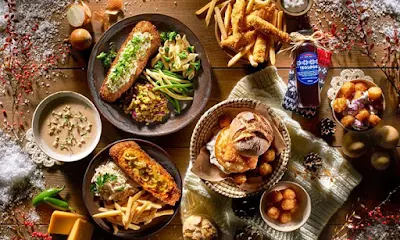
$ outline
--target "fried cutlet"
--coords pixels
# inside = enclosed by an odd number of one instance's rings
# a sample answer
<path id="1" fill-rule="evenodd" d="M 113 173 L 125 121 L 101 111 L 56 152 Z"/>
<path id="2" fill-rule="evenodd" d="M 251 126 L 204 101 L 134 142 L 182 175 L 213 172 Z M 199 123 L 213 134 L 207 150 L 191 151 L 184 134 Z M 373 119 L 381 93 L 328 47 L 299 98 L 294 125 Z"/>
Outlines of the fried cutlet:
<path id="1" fill-rule="evenodd" d="M 121 97 L 121 95 L 129 89 L 139 77 L 151 56 L 157 52 L 161 44 L 160 36 L 155 26 L 151 23 L 147 21 L 142 21 L 137 23 L 119 50 L 117 55 L 110 68 L 105 79 L 103 81 L 100 91 L 100 95 L 102 99 L 108 102 L 114 102 Z"/>
<path id="2" fill-rule="evenodd" d="M 130 177 L 144 189 L 163 202 L 173 206 L 180 198 L 181 192 L 173 178 L 162 166 L 153 159 L 144 151 L 140 147 L 135 141 L 126 141 L 118 143 L 111 147 L 109 154 L 117 165 Z"/>

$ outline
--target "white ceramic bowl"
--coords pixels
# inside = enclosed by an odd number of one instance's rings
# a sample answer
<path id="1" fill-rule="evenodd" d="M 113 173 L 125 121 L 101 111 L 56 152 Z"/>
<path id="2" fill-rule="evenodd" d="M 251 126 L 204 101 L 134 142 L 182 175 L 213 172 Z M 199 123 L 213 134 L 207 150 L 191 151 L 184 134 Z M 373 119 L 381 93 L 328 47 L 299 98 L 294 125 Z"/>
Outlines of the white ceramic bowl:
<path id="1" fill-rule="evenodd" d="M 298 184 L 294 182 L 287 181 L 283 181 L 276 184 L 276 185 L 267 191 L 264 192 L 261 198 L 260 204 L 259 209 L 260 207 L 260 213 L 264 221 L 272 228 L 279 231 L 286 232 L 290 232 L 299 229 L 307 221 L 310 216 L 311 212 L 311 200 L 308 193 L 303 187 Z M 267 203 L 266 204 L 268 194 L 273 191 L 280 190 L 288 189 L 286 188 L 290 188 L 295 191 L 299 204 L 299 208 L 296 212 L 292 214 L 292 220 L 284 225 L 277 220 L 269 218 L 266 213 L 266 209 Z"/>
<path id="2" fill-rule="evenodd" d="M 95 106 L 89 99 L 82 95 L 78 93 L 70 91 L 61 91 L 50 95 L 41 101 L 35 110 L 32 120 L 32 124 L 33 134 L 36 142 L 40 149 L 46 154 L 50 157 L 60 161 L 67 162 L 71 162 L 80 160 L 88 156 L 95 148 L 99 142 L 102 130 L 102 125 L 100 116 Z M 88 142 L 89 146 L 83 151 L 75 154 L 69 155 L 65 154 L 61 154 L 53 150 L 52 146 L 48 146 L 43 139 L 40 134 L 40 121 L 42 113 L 44 112 L 50 103 L 61 100 L 61 98 L 70 98 L 76 100 L 89 107 L 92 111 L 94 115 L 95 122 L 96 128 L 96 132 L 94 132 L 94 137 L 92 141 Z"/>

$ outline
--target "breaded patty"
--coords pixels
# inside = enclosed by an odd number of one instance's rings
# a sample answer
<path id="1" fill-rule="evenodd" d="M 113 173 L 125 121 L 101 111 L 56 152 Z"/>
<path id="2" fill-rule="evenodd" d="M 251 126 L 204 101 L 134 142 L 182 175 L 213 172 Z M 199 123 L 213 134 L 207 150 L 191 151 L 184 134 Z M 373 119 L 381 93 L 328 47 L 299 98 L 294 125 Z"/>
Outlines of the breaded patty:
<path id="1" fill-rule="evenodd" d="M 130 177 L 136 182 L 145 190 L 151 193 L 155 197 L 165 203 L 173 206 L 180 198 L 181 192 L 173 178 L 162 166 L 153 159 L 144 151 L 140 147 L 135 141 L 126 141 L 118 143 L 111 147 L 109 154 L 117 165 Z"/>
<path id="2" fill-rule="evenodd" d="M 240 155 L 233 145 L 233 141 L 230 137 L 230 130 L 229 126 L 223 129 L 218 133 L 215 145 L 215 150 L 216 158 L 219 164 L 224 168 L 224 172 L 229 173 L 241 173 L 257 168 L 258 157 L 247 157 Z"/>
<path id="3" fill-rule="evenodd" d="M 161 44 L 160 36 L 155 26 L 151 23 L 147 21 L 142 21 L 137 23 L 121 47 L 107 74 L 106 78 L 103 81 L 100 91 L 100 95 L 102 99 L 108 102 L 114 102 L 121 97 L 121 95 L 129 89 L 134 83 L 138 78 L 144 69 L 150 57 L 156 53 Z M 137 61 L 137 66 L 135 72 L 130 76 L 129 81 L 119 86 L 115 92 L 109 88 L 106 84 L 109 78 L 114 66 L 120 61 L 122 53 L 128 43 L 133 37 L 136 32 L 144 33 L 148 32 L 151 36 L 150 47 L 146 51 L 144 55 L 133 61 Z"/>

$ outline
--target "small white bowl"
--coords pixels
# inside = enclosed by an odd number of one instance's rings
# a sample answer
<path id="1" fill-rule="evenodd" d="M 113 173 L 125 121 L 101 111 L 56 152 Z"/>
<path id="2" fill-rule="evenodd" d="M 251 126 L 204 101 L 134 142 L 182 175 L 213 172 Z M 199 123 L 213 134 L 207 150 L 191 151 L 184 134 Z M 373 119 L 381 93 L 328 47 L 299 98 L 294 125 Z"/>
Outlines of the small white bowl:
<path id="1" fill-rule="evenodd" d="M 311 212 L 311 200 L 308 193 L 303 187 L 298 184 L 294 182 L 287 181 L 283 181 L 276 184 L 276 185 L 267 191 L 264 192 L 261 198 L 259 209 L 260 209 L 260 213 L 264 221 L 272 228 L 279 231 L 284 232 L 290 232 L 299 229 L 307 221 L 310 216 Z M 268 194 L 273 191 L 280 190 L 288 189 L 286 188 L 292 188 L 295 192 L 297 197 L 296 197 L 299 203 L 299 208 L 292 216 L 292 220 L 284 225 L 277 220 L 275 220 L 268 217 L 265 210 L 266 210 L 267 202 L 266 204 Z"/>
<path id="2" fill-rule="evenodd" d="M 88 156 L 94 150 L 98 143 L 100 139 L 102 130 L 102 126 L 101 119 L 99 113 L 93 103 L 89 99 L 82 95 L 78 93 L 70 91 L 61 91 L 50 95 L 41 101 L 35 110 L 33 115 L 32 122 L 32 126 L 34 138 L 36 142 L 39 147 L 46 155 L 59 161 L 66 162 L 71 162 L 80 160 Z M 59 98 L 70 98 L 76 100 L 89 107 L 93 111 L 95 122 L 97 132 L 94 132 L 94 137 L 90 144 L 84 151 L 70 155 L 66 154 L 61 154 L 53 150 L 52 147 L 45 143 L 40 134 L 40 122 L 41 116 L 44 111 L 49 104 L 55 101 L 61 100 Z"/>

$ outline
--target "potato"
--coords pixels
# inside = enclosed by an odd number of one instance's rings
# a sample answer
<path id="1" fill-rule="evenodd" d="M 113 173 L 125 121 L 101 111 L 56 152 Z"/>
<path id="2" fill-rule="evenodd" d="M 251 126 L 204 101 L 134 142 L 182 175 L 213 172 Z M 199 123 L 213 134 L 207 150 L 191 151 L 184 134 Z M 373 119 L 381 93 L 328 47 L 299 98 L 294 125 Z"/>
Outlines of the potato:
<path id="1" fill-rule="evenodd" d="M 281 192 L 279 191 L 272 191 L 272 192 L 268 194 L 268 198 L 270 202 L 271 201 L 273 203 L 277 203 L 283 200 L 283 196 Z"/>
<path id="2" fill-rule="evenodd" d="M 276 151 L 273 149 L 271 148 L 267 150 L 261 157 L 261 162 L 271 162 L 275 160 L 276 156 Z"/>
<path id="3" fill-rule="evenodd" d="M 275 220 L 279 218 L 280 214 L 280 210 L 276 207 L 271 207 L 267 209 L 267 216 Z"/>
<path id="4" fill-rule="evenodd" d="M 246 182 L 247 180 L 247 178 L 245 174 L 235 174 L 233 177 L 234 182 L 238 185 L 240 185 Z"/>
<path id="5" fill-rule="evenodd" d="M 354 117 L 360 121 L 362 121 L 366 120 L 369 116 L 370 114 L 368 110 L 364 109 L 360 110 L 358 114 Z"/>
<path id="6" fill-rule="evenodd" d="M 348 127 L 353 123 L 355 119 L 354 117 L 350 115 L 347 115 L 343 117 L 340 121 L 343 125 L 344 127 Z"/>
<path id="7" fill-rule="evenodd" d="M 289 188 L 282 191 L 284 192 L 282 194 L 284 199 L 294 199 L 296 198 L 296 194 L 295 191 Z"/>
<path id="8" fill-rule="evenodd" d="M 360 83 L 356 83 L 355 86 L 355 91 L 359 91 L 363 92 L 368 90 L 368 87 L 365 83 L 359 82 Z"/>
<path id="9" fill-rule="evenodd" d="M 347 107 L 346 98 L 342 97 L 340 98 L 336 98 L 333 103 L 333 108 L 335 112 L 340 113 L 344 111 Z"/>
<path id="10" fill-rule="evenodd" d="M 342 86 L 340 90 L 341 94 L 347 98 L 350 98 L 355 91 L 355 84 L 351 82 L 345 82 Z"/>
<path id="11" fill-rule="evenodd" d="M 262 163 L 259 167 L 259 173 L 261 176 L 265 176 L 270 175 L 273 171 L 273 169 L 271 165 L 267 163 Z"/>
<path id="12" fill-rule="evenodd" d="M 284 199 L 281 204 L 281 208 L 284 210 L 290 210 L 296 207 L 297 203 L 297 200 L 295 199 Z"/>
<path id="13" fill-rule="evenodd" d="M 279 218 L 279 221 L 283 224 L 290 222 L 292 220 L 291 213 L 289 212 L 282 212 L 282 213 Z"/>
<path id="14" fill-rule="evenodd" d="M 378 116 L 374 114 L 371 114 L 370 116 L 369 114 L 368 121 L 372 126 L 374 126 L 378 125 L 381 120 L 382 119 Z"/>
<path id="15" fill-rule="evenodd" d="M 368 96 L 370 100 L 374 101 L 380 99 L 382 95 L 382 91 L 381 88 L 377 87 L 372 87 L 368 89 Z"/>
<path id="16" fill-rule="evenodd" d="M 218 122 L 219 120 L 219 124 L 220 128 L 224 128 L 230 126 L 230 124 L 232 120 L 229 116 L 225 115 L 221 115 L 223 116 L 220 116 Z"/>

